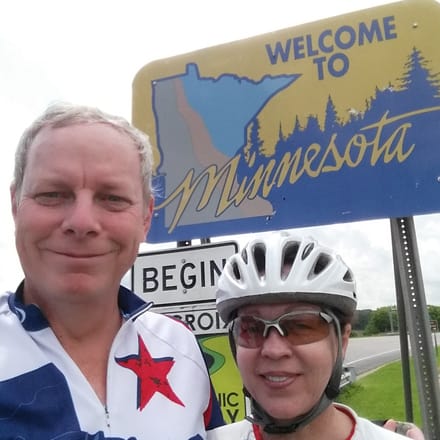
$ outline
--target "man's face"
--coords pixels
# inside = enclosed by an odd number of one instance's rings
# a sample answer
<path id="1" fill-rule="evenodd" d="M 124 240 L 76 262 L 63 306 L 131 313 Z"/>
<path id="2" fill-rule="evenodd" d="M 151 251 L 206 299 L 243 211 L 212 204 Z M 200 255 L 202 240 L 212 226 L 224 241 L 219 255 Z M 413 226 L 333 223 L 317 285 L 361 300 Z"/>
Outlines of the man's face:
<path id="1" fill-rule="evenodd" d="M 25 276 L 25 301 L 40 303 L 68 295 L 74 301 L 97 295 L 112 295 L 118 287 L 122 277 L 132 265 L 137 255 L 140 242 L 144 240 L 150 225 L 153 202 L 144 200 L 139 155 L 131 139 L 105 124 L 89 124 L 42 130 L 35 139 L 30 148 L 22 187 L 19 194 L 11 188 L 12 207 L 16 230 L 16 245 Z"/>

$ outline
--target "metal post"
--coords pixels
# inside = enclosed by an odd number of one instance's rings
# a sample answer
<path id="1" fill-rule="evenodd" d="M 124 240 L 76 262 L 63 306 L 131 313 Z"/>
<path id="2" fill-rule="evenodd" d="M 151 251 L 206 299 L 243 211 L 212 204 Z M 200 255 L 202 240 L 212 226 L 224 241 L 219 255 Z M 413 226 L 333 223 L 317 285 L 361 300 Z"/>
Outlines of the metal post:
<path id="1" fill-rule="evenodd" d="M 394 332 L 393 319 L 391 306 L 388 311 L 389 315 L 390 325 L 390 333 L 393 334 Z"/>
<path id="2" fill-rule="evenodd" d="M 409 358 L 409 353 L 408 334 L 402 288 L 402 284 L 399 269 L 398 271 L 397 252 L 395 244 L 395 240 L 393 240 L 393 251 L 394 273 L 395 279 L 397 308 L 398 314 L 401 360 L 402 371 L 403 387 L 405 402 L 405 413 L 406 421 L 412 422 L 414 421 L 413 408 L 413 403 L 411 385 L 410 363 Z"/>
<path id="3" fill-rule="evenodd" d="M 440 440 L 440 392 L 437 368 L 431 339 L 429 321 L 418 252 L 413 217 L 391 219 L 391 232 L 395 256 L 402 286 L 404 307 L 408 323 L 412 354 L 417 381 L 423 428 L 426 440 Z"/>

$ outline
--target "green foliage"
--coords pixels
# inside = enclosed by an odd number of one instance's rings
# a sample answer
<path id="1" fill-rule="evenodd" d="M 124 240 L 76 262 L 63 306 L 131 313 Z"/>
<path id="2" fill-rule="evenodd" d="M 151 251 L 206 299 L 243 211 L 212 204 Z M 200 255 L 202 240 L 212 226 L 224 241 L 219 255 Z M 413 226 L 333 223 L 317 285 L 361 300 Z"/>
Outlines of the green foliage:
<path id="1" fill-rule="evenodd" d="M 399 325 L 398 320 L 398 316 L 396 306 L 389 306 L 385 307 L 382 307 L 375 310 L 361 310 L 357 311 L 353 324 L 353 329 L 358 331 L 358 336 L 361 332 L 365 336 L 369 336 L 383 333 L 398 332 Z M 440 306 L 427 305 L 429 320 L 437 322 L 437 328 L 440 328 Z"/>
<path id="2" fill-rule="evenodd" d="M 383 333 L 393 333 L 398 332 L 398 320 L 397 311 L 395 306 L 389 306 L 385 307 L 382 307 L 370 312 L 368 316 L 368 322 L 365 327 L 364 332 L 365 336 L 368 336 Z"/>
<path id="3" fill-rule="evenodd" d="M 440 306 L 438 306 L 428 305 L 427 308 L 428 308 L 428 312 L 430 319 L 430 320 L 438 322 L 437 323 L 437 328 L 440 328 Z"/>
<path id="4" fill-rule="evenodd" d="M 365 330 L 365 335 L 371 335 L 379 333 L 384 333 L 392 331 L 391 330 L 390 317 L 390 307 L 381 307 L 374 311 L 370 314 L 368 323 Z"/>
<path id="5" fill-rule="evenodd" d="M 352 329 L 355 331 L 363 331 L 366 327 L 368 323 L 370 314 L 372 313 L 372 310 L 368 309 L 363 309 L 365 310 L 360 310 L 356 311 L 354 319 L 352 325 Z"/>
<path id="6" fill-rule="evenodd" d="M 399 420 L 405 420 L 405 400 L 403 389 L 401 362 L 397 361 L 389 364 L 371 373 L 360 378 L 352 384 L 345 387 L 337 399 L 338 402 L 345 404 L 351 407 L 361 416 L 372 420 L 393 418 Z M 413 364 L 411 367 L 411 383 L 414 421 L 419 427 L 422 423 L 418 398 L 417 386 L 414 374 Z M 437 364 L 440 368 L 440 353 L 437 353 Z"/>
<path id="7" fill-rule="evenodd" d="M 395 362 L 386 366 L 375 372 L 360 379 L 353 384 L 348 386 L 344 389 L 339 397 L 338 401 L 352 407 L 359 415 L 368 419 L 382 419 L 393 418 L 399 420 L 405 420 L 405 411 L 403 389 L 402 383 L 401 366 L 401 362 Z M 419 407 L 418 400 L 414 398 L 417 392 L 415 387 L 414 380 L 412 380 L 413 398 L 415 410 L 414 415 L 419 415 L 415 422 L 420 425 Z"/>

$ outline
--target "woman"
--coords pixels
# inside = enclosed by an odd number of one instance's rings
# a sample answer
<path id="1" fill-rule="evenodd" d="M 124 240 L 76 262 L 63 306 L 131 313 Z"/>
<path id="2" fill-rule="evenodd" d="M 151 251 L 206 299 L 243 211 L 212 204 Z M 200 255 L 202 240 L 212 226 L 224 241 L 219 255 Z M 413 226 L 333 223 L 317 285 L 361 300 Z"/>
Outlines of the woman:
<path id="1" fill-rule="evenodd" d="M 230 344 L 243 381 L 245 394 L 250 398 L 251 411 L 246 420 L 215 429 L 207 436 L 211 440 L 229 439 L 252 440 L 284 439 L 343 440 L 398 439 L 403 437 L 358 416 L 351 408 L 333 402 L 339 391 L 342 367 L 351 329 L 351 323 L 357 303 L 354 277 L 351 271 L 338 255 L 309 238 L 302 239 L 283 232 L 252 241 L 227 261 L 218 283 L 217 306 L 221 318 L 230 325 Z"/>

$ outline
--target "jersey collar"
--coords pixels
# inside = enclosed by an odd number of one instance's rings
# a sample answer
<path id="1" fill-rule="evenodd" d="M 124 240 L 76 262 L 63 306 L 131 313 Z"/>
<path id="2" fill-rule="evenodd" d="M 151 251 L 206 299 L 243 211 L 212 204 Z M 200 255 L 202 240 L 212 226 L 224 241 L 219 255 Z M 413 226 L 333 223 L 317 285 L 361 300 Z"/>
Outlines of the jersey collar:
<path id="1" fill-rule="evenodd" d="M 25 330 L 30 331 L 38 331 L 43 329 L 49 327 L 49 323 L 38 306 L 34 304 L 24 304 L 23 299 L 23 293 L 24 281 L 22 281 L 15 292 L 8 297 L 9 306 L 12 312 L 17 315 Z M 128 289 L 120 285 L 118 295 L 118 303 L 122 316 L 126 319 L 135 319 L 141 314 L 150 308 L 154 304 L 151 302 L 146 302 Z"/>

